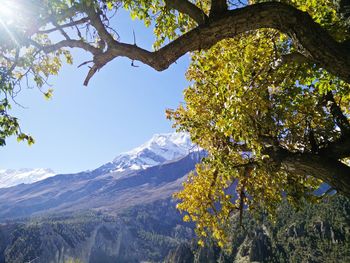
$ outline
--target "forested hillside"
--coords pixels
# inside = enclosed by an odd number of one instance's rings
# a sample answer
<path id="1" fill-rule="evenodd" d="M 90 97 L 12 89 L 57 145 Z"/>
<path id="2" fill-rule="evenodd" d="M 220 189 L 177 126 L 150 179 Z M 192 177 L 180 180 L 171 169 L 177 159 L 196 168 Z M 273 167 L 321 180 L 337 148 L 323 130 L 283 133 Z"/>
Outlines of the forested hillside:
<path id="1" fill-rule="evenodd" d="M 308 204 L 296 211 L 285 202 L 279 207 L 275 223 L 273 223 L 263 214 L 258 217 L 253 217 L 247 213 L 243 221 L 243 227 L 238 226 L 230 230 L 232 254 L 229 255 L 224 253 L 215 246 L 206 249 L 200 248 L 193 244 L 186 246 L 182 246 L 171 252 L 168 258 L 168 262 L 207 262 L 205 258 L 209 258 L 211 262 L 306 262 L 350 262 L 350 203 L 349 199 L 339 196 L 333 196 L 316 205 Z M 184 261 L 185 258 L 190 261 Z"/>
<path id="2" fill-rule="evenodd" d="M 350 200 L 340 196 L 334 196 L 316 205 L 307 205 L 299 211 L 295 211 L 285 203 L 279 208 L 275 224 L 271 223 L 264 215 L 254 218 L 246 212 L 243 222 L 244 228 L 238 226 L 230 230 L 232 254 L 225 253 L 216 246 L 201 248 L 196 243 L 192 225 L 183 222 L 182 217 L 175 208 L 175 202 L 170 199 L 146 205 L 139 205 L 124 211 L 117 217 L 113 217 L 99 213 L 89 213 L 46 218 L 38 218 L 20 223 L 10 223 L 0 227 L 0 262 L 27 262 L 34 259 L 38 262 L 68 262 L 72 260 L 79 262 L 103 263 L 114 262 L 139 262 L 143 261 L 176 263 L 185 262 L 333 262 L 350 262 Z"/>

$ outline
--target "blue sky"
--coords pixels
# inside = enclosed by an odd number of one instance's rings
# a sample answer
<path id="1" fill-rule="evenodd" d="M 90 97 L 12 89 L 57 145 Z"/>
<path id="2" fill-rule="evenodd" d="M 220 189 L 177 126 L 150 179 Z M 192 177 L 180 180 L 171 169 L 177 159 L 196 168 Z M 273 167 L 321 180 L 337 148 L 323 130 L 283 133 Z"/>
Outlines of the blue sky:
<path id="1" fill-rule="evenodd" d="M 18 143 L 15 138 L 8 139 L 6 147 L 0 147 L 0 168 L 50 168 L 59 173 L 72 173 L 95 168 L 111 160 L 119 153 L 133 148 L 147 140 L 155 133 L 172 132 L 171 122 L 165 119 L 165 108 L 176 108 L 183 99 L 182 91 L 188 84 L 185 79 L 185 72 L 189 62 L 189 57 L 185 56 L 180 59 L 167 70 L 163 72 L 159 72 L 139 62 L 134 63 L 140 67 L 132 67 L 130 60 L 123 58 L 116 59 L 107 65 L 93 77 L 88 87 L 82 86 L 88 67 L 76 68 L 79 64 L 90 59 L 87 53 L 73 50 L 74 66 L 65 65 L 59 75 L 50 79 L 54 89 L 54 96 L 48 102 L 37 89 L 23 89 L 16 100 L 26 108 L 15 106 L 12 113 L 20 119 L 22 130 L 34 136 L 36 143 L 30 147 L 25 143 Z M 145 29 L 142 22 L 132 21 L 126 13 L 122 12 L 117 17 L 115 22 L 117 30 L 123 42 L 133 43 L 133 31 L 134 29 L 138 45 L 150 49 L 154 38 L 151 29 Z"/>

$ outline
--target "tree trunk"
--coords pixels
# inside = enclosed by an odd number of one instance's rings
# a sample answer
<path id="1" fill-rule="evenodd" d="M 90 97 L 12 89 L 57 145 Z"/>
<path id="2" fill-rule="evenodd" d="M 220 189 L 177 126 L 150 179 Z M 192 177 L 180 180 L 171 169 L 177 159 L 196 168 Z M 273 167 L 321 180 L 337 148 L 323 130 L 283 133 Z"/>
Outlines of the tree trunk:
<path id="1" fill-rule="evenodd" d="M 350 197 L 350 167 L 337 160 L 325 157 L 322 157 L 314 154 L 304 153 L 300 154 L 288 153 L 282 157 L 281 162 L 282 167 L 292 174 L 294 173 L 302 175 L 311 176 L 320 179 L 345 196 Z"/>

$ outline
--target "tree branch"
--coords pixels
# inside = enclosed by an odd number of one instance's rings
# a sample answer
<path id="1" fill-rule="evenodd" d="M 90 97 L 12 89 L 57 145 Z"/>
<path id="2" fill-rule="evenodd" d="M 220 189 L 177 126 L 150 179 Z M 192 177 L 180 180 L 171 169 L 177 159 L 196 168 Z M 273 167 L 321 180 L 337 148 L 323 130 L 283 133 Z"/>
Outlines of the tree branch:
<path id="1" fill-rule="evenodd" d="M 297 174 L 301 175 L 310 176 L 320 179 L 330 185 L 335 189 L 346 196 L 350 198 L 350 167 L 335 159 L 325 157 L 314 154 L 308 153 L 291 153 L 284 150 L 282 156 L 281 163 L 285 170 L 293 174 Z"/>
<path id="2" fill-rule="evenodd" d="M 212 0 L 211 2 L 210 17 L 213 16 L 224 13 L 225 12 L 228 10 L 227 0 Z"/>
<path id="3" fill-rule="evenodd" d="M 57 21 L 52 21 L 52 23 L 58 30 L 63 36 L 66 40 L 70 40 L 71 38 L 69 36 L 59 24 Z"/>
<path id="4" fill-rule="evenodd" d="M 93 62 L 94 64 L 90 69 L 87 76 L 84 81 L 84 85 L 87 86 L 90 80 L 97 71 L 101 69 L 104 65 L 111 61 L 114 57 L 110 55 L 110 53 L 108 50 L 107 52 L 94 55 Z"/>
<path id="5" fill-rule="evenodd" d="M 38 34 L 48 34 L 57 31 L 57 30 L 69 27 L 72 27 L 77 25 L 82 24 L 89 21 L 89 18 L 87 17 L 85 17 L 79 20 L 75 21 L 74 21 L 58 26 L 60 27 L 49 28 L 51 29 L 41 30 L 37 31 Z"/>
<path id="6" fill-rule="evenodd" d="M 181 13 L 186 14 L 190 17 L 200 25 L 205 23 L 208 17 L 207 16 L 201 9 L 194 4 L 186 0 L 165 0 L 166 6 L 169 8 L 174 9 L 180 12 Z"/>
<path id="7" fill-rule="evenodd" d="M 281 64 L 282 65 L 295 62 L 301 64 L 301 63 L 310 62 L 310 60 L 302 54 L 298 52 L 294 52 L 284 55 L 282 55 L 282 59 Z"/>
<path id="8" fill-rule="evenodd" d="M 96 55 L 101 53 L 100 49 L 97 48 L 83 41 L 79 40 L 70 39 L 68 40 L 63 40 L 55 44 L 51 45 L 44 46 L 38 43 L 33 40 L 29 40 L 29 43 L 37 48 L 41 51 L 45 52 L 46 53 L 50 53 L 66 47 L 73 48 L 80 48 L 91 53 L 91 54 Z"/>
<path id="9" fill-rule="evenodd" d="M 157 51 L 151 52 L 133 45 L 116 42 L 110 47 L 111 53 L 114 57 L 124 56 L 134 60 L 140 61 L 150 66 L 159 71 L 165 70 L 180 57 L 188 52 L 203 49 L 209 48 L 221 40 L 234 37 L 242 33 L 252 30 L 263 28 L 273 28 L 290 35 L 308 52 L 304 55 L 306 59 L 314 63 L 346 81 L 350 83 L 350 55 L 347 49 L 344 48 L 342 44 L 337 42 L 306 13 L 286 4 L 275 2 L 267 2 L 229 11 L 224 15 L 212 19 L 211 22 L 196 28 L 183 35 Z"/>
<path id="10" fill-rule="evenodd" d="M 340 107 L 335 101 L 334 97 L 331 91 L 329 91 L 325 96 L 324 98 L 326 103 L 326 106 L 328 106 L 333 117 L 335 121 L 335 122 L 340 129 L 341 130 L 342 136 L 350 136 L 350 124 L 347 117 L 344 115 Z"/>
<path id="11" fill-rule="evenodd" d="M 107 30 L 101 19 L 99 14 L 91 7 L 86 7 L 84 11 L 85 11 L 90 19 L 92 25 L 97 31 L 99 35 L 107 44 L 108 45 L 112 45 L 115 41 L 113 37 Z"/>
<path id="12" fill-rule="evenodd" d="M 328 92 L 324 97 L 324 102 L 323 100 L 324 105 L 328 107 L 333 117 L 335 123 L 339 128 L 341 132 L 341 136 L 337 140 L 328 143 L 325 147 L 321 148 L 318 152 L 320 156 L 324 156 L 330 158 L 336 159 L 340 159 L 345 158 L 350 156 L 350 124 L 348 118 L 343 114 L 342 110 L 335 100 L 332 92 Z"/>
<path id="13" fill-rule="evenodd" d="M 188 52 L 209 48 L 220 41 L 226 39 L 234 37 L 242 33 L 262 28 L 273 28 L 291 36 L 298 46 L 302 46 L 305 51 L 303 54 L 307 60 L 311 62 L 350 83 L 350 51 L 340 43 L 336 42 L 329 34 L 306 13 L 286 4 L 277 2 L 267 2 L 256 4 L 233 10 L 228 11 L 223 15 L 214 16 L 207 23 L 202 24 L 163 47 L 157 51 L 151 52 L 133 45 L 118 42 L 114 40 L 110 42 L 106 55 L 99 57 L 106 59 L 99 62 L 104 65 L 115 58 L 120 56 L 127 57 L 132 60 L 138 60 L 150 66 L 159 71 L 165 70 L 179 58 Z M 98 53 L 99 50 L 83 42 L 73 42 L 68 41 L 61 42 L 57 45 L 63 48 L 65 43 L 70 47 L 79 47 L 92 52 Z M 179 3 L 176 6 L 179 10 L 190 3 L 184 0 L 167 0 L 168 3 Z M 106 33 L 106 29 L 95 24 L 97 30 L 101 37 L 110 38 Z"/>
<path id="14" fill-rule="evenodd" d="M 326 147 L 319 149 L 319 155 L 327 157 L 336 159 L 340 159 L 345 158 L 350 156 L 350 137 L 348 136 L 342 136 L 342 137 L 335 141 L 328 144 Z"/>

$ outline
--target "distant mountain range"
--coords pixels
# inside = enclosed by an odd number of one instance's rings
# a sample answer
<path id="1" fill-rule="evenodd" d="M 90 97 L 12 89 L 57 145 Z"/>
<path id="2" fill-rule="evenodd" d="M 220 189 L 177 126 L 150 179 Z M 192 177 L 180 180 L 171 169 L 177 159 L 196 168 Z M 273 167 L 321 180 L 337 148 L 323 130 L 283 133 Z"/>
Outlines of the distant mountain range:
<path id="1" fill-rule="evenodd" d="M 182 158 L 189 154 L 201 150 L 192 143 L 188 134 L 186 133 L 167 133 L 165 134 L 155 134 L 150 140 L 138 147 L 128 152 L 122 153 L 115 157 L 113 161 L 109 162 L 94 170 L 93 172 L 102 173 L 132 171 L 144 169 Z M 10 187 L 21 184 L 30 184 L 56 175 L 56 173 L 50 169 L 39 168 L 35 169 L 24 168 L 22 169 L 0 169 L 0 188 Z"/>
<path id="2" fill-rule="evenodd" d="M 68 213 L 89 210 L 113 213 L 127 207 L 170 197 L 175 191 L 179 189 L 188 172 L 194 169 L 195 165 L 204 154 L 192 144 L 188 135 L 184 133 L 172 133 L 168 134 L 158 134 L 141 146 L 131 151 L 119 155 L 112 161 L 92 171 L 85 171 L 80 173 L 55 175 L 48 170 L 39 170 L 27 171 L 28 176 L 27 180 L 19 176 L 12 178 L 12 185 L 18 177 L 18 182 L 30 184 L 21 184 L 8 188 L 0 189 L 0 220 L 53 213 Z M 7 178 L 12 174 L 16 175 L 21 173 L 7 173 Z M 46 179 L 38 181 L 42 177 Z M 34 176 L 35 171 L 39 172 Z"/>
<path id="3" fill-rule="evenodd" d="M 20 184 L 28 184 L 36 182 L 55 175 L 55 172 L 50 169 L 47 169 L 40 168 L 36 169 L 0 169 L 0 188 L 2 188 L 14 186 Z"/>

